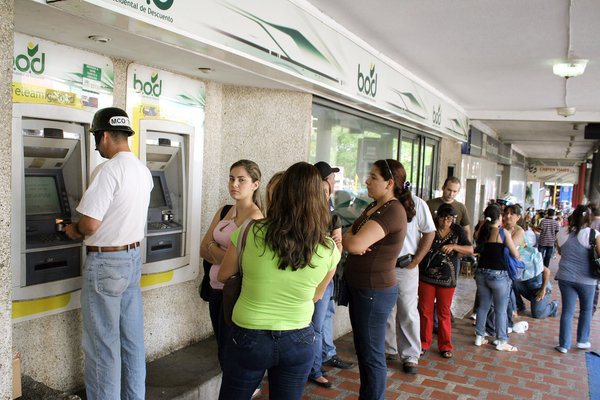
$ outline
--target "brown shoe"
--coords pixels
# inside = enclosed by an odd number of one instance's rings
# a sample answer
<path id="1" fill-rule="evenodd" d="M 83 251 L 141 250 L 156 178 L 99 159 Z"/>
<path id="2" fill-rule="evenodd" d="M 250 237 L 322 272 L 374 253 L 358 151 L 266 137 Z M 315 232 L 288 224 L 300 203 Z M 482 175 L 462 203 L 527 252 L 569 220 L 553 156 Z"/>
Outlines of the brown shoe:
<path id="1" fill-rule="evenodd" d="M 403 365 L 403 371 L 408 374 L 417 374 L 418 372 L 418 364 L 413 362 L 404 362 Z"/>

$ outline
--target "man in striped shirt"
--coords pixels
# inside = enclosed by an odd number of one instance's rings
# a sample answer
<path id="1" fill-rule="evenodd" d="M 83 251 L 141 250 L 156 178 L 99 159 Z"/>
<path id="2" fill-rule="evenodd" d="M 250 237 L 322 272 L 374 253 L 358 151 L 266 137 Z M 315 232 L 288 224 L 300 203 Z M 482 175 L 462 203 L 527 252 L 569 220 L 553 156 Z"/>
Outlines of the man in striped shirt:
<path id="1" fill-rule="evenodd" d="M 543 256 L 543 262 L 546 267 L 549 267 L 550 260 L 552 259 L 554 252 L 554 244 L 556 240 L 556 235 L 560 228 L 559 223 L 554 219 L 555 213 L 555 209 L 548 209 L 547 212 L 546 217 L 539 222 L 540 236 L 538 242 L 538 247 Z"/>

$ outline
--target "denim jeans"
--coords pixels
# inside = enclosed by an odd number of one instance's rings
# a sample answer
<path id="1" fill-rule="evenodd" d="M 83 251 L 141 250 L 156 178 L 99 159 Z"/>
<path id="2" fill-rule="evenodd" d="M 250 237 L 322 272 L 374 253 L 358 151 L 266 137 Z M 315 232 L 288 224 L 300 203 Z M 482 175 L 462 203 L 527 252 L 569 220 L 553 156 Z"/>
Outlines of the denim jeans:
<path id="1" fill-rule="evenodd" d="M 398 297 L 398 285 L 389 288 L 379 289 L 370 289 L 349 287 L 349 309 L 350 319 L 353 331 L 354 343 L 359 365 L 360 381 L 359 399 L 366 400 L 381 400 L 385 399 L 387 368 L 385 356 L 385 335 L 386 321 Z"/>
<path id="2" fill-rule="evenodd" d="M 132 250 L 115 252 L 92 252 L 87 255 L 83 275 L 81 301 L 83 320 L 83 336 L 82 345 L 85 356 L 84 377 L 87 400 L 119 399 L 127 400 L 136 399 L 144 399 L 146 367 L 145 361 L 143 307 L 140 284 L 141 272 L 141 251 L 137 248 Z"/>
<path id="3" fill-rule="evenodd" d="M 528 280 L 524 281 L 516 281 L 513 283 L 517 298 L 523 297 L 531 302 L 531 311 L 532 317 L 540 319 L 555 315 L 556 309 L 558 308 L 557 304 L 552 302 L 550 293 L 547 290 L 541 301 L 537 301 L 536 295 L 542 286 L 543 279 L 542 278 L 542 274 L 541 274 Z"/>
<path id="4" fill-rule="evenodd" d="M 301 399 L 310 370 L 314 360 L 314 348 L 315 336 L 312 324 L 305 328 L 285 331 L 255 330 L 247 329 L 234 325 L 231 329 L 231 337 L 227 343 L 227 356 L 224 367 L 219 400 L 249 400 L 261 381 L 265 372 L 268 371 L 269 393 L 269 398 L 273 400 L 290 400 Z"/>
<path id="5" fill-rule="evenodd" d="M 577 343 L 584 343 L 589 342 L 592 316 L 593 302 L 594 294 L 596 287 L 595 285 L 587 285 L 574 282 L 565 281 L 559 279 L 558 284 L 561 292 L 562 304 L 562 308 L 560 320 L 559 345 L 567 350 L 571 348 L 572 332 L 572 322 L 575 310 L 576 301 L 579 299 L 580 312 L 577 327 Z"/>
<path id="6" fill-rule="evenodd" d="M 325 362 L 329 360 L 333 357 L 337 355 L 336 347 L 334 343 L 333 336 L 333 317 L 335 313 L 336 307 L 335 301 L 331 298 L 328 303 L 327 310 L 322 332 L 323 341 L 322 348 L 322 361 Z"/>
<path id="7" fill-rule="evenodd" d="M 323 332 L 324 324 L 330 300 L 333 293 L 333 279 L 327 287 L 322 298 L 315 303 L 312 319 L 312 323 L 315 335 L 314 354 L 314 361 L 308 378 L 315 379 L 320 377 L 324 374 L 321 371 L 322 361 L 323 339 L 324 337 Z"/>
<path id="8" fill-rule="evenodd" d="M 477 270 L 476 277 L 477 288 L 479 292 L 479 305 L 477 309 L 476 330 L 476 334 L 480 336 L 485 336 L 485 326 L 488 312 L 493 302 L 494 307 L 496 338 L 502 341 L 508 341 L 508 336 L 507 329 L 508 325 L 507 310 L 509 299 L 510 299 L 512 282 L 506 270 L 495 270 L 481 268 Z"/>
<path id="9" fill-rule="evenodd" d="M 544 266 L 549 267 L 550 261 L 552 259 L 554 252 L 554 246 L 538 246 L 541 253 L 543 257 L 543 262 Z"/>

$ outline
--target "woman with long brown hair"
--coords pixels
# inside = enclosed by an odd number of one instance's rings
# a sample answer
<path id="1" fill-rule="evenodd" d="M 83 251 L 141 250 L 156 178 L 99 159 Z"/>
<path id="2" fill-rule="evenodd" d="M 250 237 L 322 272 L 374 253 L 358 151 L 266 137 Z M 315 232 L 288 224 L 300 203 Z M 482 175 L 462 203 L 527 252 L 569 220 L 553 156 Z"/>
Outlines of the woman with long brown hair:
<path id="1" fill-rule="evenodd" d="M 302 162 L 293 165 L 286 171 L 275 188 L 267 210 L 267 218 L 255 222 L 249 229 L 241 259 L 243 273 L 241 294 L 234 307 L 232 318 L 233 323 L 231 339 L 227 343 L 226 357 L 219 399 L 249 399 L 263 377 L 264 371 L 268 371 L 270 397 L 277 399 L 300 399 L 302 395 L 314 357 L 314 331 L 311 322 L 315 301 L 320 299 L 334 273 L 341 255 L 329 235 L 330 214 L 324 198 L 319 171 L 310 164 Z M 239 228 L 231 236 L 231 244 L 225 255 L 218 277 L 222 283 L 238 271 L 237 247 L 241 245 Z"/>
<path id="2" fill-rule="evenodd" d="M 349 290 L 349 310 L 358 362 L 361 382 L 359 399 L 380 400 L 385 398 L 387 366 L 385 356 L 385 327 L 388 316 L 396 302 L 398 294 L 398 289 L 395 271 L 396 261 L 402 247 L 406 233 L 407 224 L 415 214 L 415 205 L 406 183 L 406 172 L 401 163 L 392 159 L 377 160 L 372 167 L 366 181 L 369 196 L 374 200 L 363 212 L 343 237 L 343 247 L 350 253 L 345 263 L 344 276 Z"/>

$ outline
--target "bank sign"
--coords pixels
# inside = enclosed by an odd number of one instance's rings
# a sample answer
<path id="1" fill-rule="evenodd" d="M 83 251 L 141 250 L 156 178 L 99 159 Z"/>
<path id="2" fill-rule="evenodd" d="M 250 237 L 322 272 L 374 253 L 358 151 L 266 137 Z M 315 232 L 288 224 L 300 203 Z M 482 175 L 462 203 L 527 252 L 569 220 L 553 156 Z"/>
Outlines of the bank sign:
<path id="1" fill-rule="evenodd" d="M 170 10 L 176 0 L 112 0 L 112 2 L 128 9 L 134 13 L 143 14 L 157 20 L 165 22 L 174 23 L 175 21 L 173 16 Z"/>
<path id="2" fill-rule="evenodd" d="M 94 111 L 99 108 L 112 105 L 113 79 L 113 65 L 109 58 L 73 48 L 31 36 L 15 33 L 14 39 L 12 96 L 15 103 L 25 103 L 48 104 L 89 110 Z"/>

